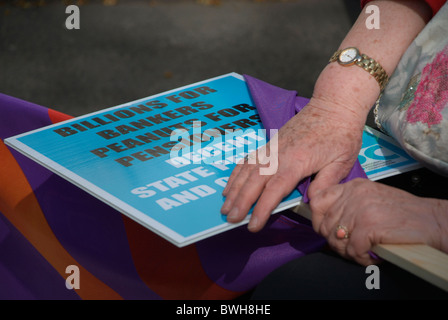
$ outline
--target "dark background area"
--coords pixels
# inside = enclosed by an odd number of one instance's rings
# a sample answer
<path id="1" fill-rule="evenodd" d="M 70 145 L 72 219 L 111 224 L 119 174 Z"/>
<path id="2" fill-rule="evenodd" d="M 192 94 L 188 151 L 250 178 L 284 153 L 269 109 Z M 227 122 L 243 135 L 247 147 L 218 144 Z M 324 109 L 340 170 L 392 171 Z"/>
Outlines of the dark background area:
<path id="1" fill-rule="evenodd" d="M 32 0 L 0 1 L 0 92 L 75 116 L 135 100 L 230 72 L 247 74 L 286 89 L 297 90 L 300 96 L 310 97 L 318 75 L 349 29 L 361 9 L 358 0 L 159 0 L 100 0 L 56 1 Z M 64 24 L 69 15 L 65 11 L 68 4 L 77 4 L 80 10 L 80 30 L 68 30 Z"/>

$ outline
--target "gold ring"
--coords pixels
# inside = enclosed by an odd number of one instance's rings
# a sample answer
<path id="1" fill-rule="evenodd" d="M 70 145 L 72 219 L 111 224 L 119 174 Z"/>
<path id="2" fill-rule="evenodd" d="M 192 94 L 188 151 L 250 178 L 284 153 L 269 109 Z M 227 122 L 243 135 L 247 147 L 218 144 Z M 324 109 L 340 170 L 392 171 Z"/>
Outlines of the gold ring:
<path id="1" fill-rule="evenodd" d="M 338 225 L 336 229 L 336 237 L 339 239 L 348 239 L 349 237 L 349 233 L 347 227 L 346 227 L 342 225 Z"/>

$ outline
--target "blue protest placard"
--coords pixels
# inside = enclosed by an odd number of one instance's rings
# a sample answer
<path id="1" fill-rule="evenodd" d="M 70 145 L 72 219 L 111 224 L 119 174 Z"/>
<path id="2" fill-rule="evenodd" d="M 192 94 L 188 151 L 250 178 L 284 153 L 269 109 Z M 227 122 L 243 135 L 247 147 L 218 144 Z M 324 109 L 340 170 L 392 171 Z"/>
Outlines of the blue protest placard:
<path id="1" fill-rule="evenodd" d="M 5 143 L 108 204 L 174 244 L 181 247 L 246 223 L 248 218 L 238 224 L 229 224 L 220 212 L 224 199 L 221 194 L 236 163 L 248 154 L 266 144 L 267 137 L 243 77 L 235 73 L 228 74 L 76 118 L 6 139 Z M 415 168 L 416 163 L 395 144 L 376 131 L 366 128 L 363 139 L 363 146 L 359 159 L 368 176 L 373 180 Z M 303 196 L 295 189 L 277 208 L 273 213 L 278 212 L 297 205 Z"/>

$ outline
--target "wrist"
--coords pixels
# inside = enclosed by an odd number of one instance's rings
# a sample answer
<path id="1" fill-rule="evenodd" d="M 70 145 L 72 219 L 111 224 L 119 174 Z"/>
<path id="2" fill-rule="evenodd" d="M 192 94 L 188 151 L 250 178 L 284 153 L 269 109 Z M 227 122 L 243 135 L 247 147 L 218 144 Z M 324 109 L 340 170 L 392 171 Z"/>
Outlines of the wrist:
<path id="1" fill-rule="evenodd" d="M 333 107 L 333 111 L 350 114 L 352 115 L 364 124 L 368 114 L 380 94 L 380 87 L 376 79 L 363 69 L 356 66 L 348 67 L 341 66 L 337 63 L 329 63 L 324 69 L 316 82 L 312 98 L 321 101 L 325 102 Z"/>

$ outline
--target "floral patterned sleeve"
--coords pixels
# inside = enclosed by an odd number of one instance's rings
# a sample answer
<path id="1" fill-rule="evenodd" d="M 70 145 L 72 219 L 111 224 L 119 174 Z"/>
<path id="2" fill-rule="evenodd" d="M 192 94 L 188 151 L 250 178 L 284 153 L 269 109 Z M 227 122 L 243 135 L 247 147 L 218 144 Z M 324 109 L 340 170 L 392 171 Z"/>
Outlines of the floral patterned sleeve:
<path id="1" fill-rule="evenodd" d="M 424 0 L 431 8 L 434 16 L 437 13 L 441 7 L 445 4 L 447 0 Z M 369 2 L 373 0 L 361 0 L 361 6 L 362 8 Z"/>
<path id="2" fill-rule="evenodd" d="M 448 5 L 444 5 L 427 24 L 411 44 L 401 58 L 399 63 L 390 78 L 389 82 L 375 107 L 377 125 L 395 139 L 409 155 L 433 171 L 448 176 L 448 36 Z"/>

